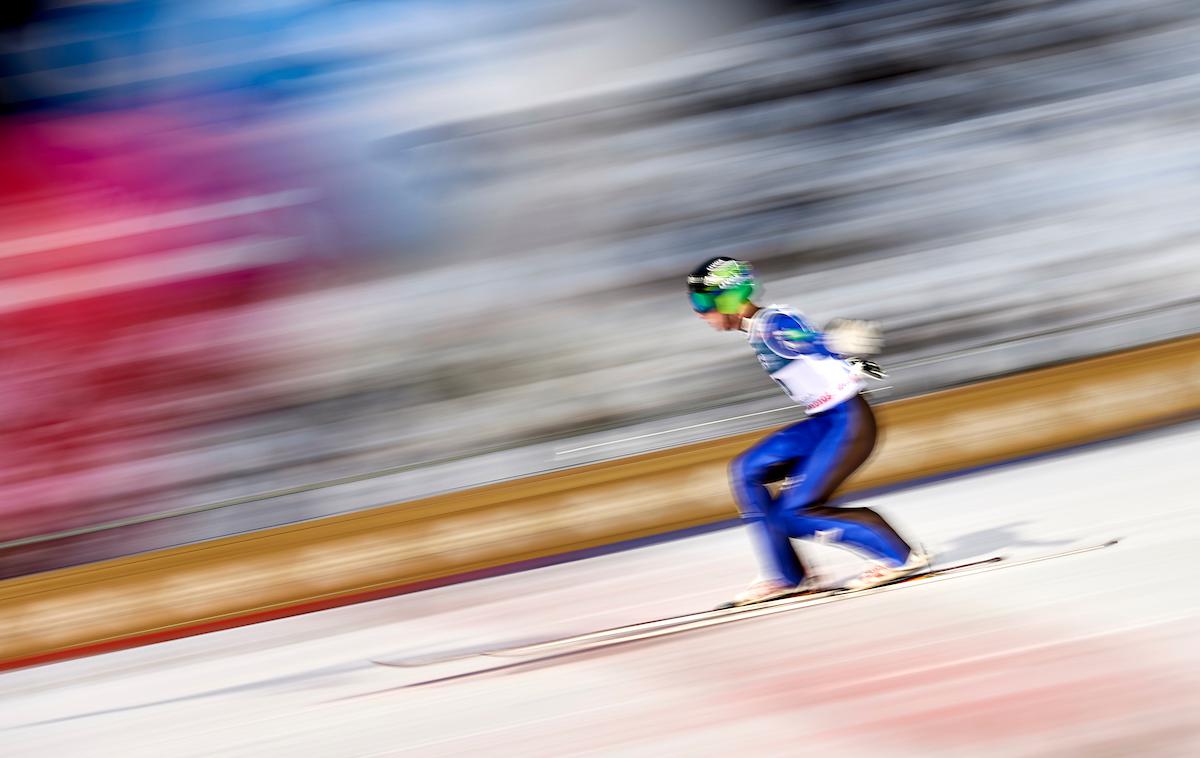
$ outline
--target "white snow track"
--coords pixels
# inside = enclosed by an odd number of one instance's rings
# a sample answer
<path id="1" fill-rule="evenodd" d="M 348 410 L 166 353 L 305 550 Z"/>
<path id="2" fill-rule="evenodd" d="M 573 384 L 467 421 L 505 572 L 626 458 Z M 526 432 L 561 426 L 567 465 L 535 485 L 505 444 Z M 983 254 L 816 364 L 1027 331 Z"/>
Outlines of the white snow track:
<path id="1" fill-rule="evenodd" d="M 477 656 L 412 668 L 376 667 L 370 657 L 433 656 L 445 650 L 506 647 L 710 608 L 730 596 L 755 573 L 747 539 L 737 528 L 601 557 L 115 653 L 0 674 L 0 755 L 11 756 L 148 756 L 632 755 L 1043 756 L 1200 756 L 1200 455 L 1200 423 L 869 498 L 947 564 L 1001 554 L 1019 566 L 909 584 L 898 590 L 596 649 L 530 659 Z M 804 546 L 838 580 L 859 569 L 858 559 L 830 546 Z M 1120 544 L 1048 561 L 1018 562 L 1100 543 L 1121 536 Z"/>

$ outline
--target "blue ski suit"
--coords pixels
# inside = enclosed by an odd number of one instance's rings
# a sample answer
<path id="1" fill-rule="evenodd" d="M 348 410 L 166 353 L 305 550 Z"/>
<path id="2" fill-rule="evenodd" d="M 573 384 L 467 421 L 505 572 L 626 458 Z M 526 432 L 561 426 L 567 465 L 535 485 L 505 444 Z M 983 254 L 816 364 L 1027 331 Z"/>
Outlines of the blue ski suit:
<path id="1" fill-rule="evenodd" d="M 841 483 L 867 459 L 875 445 L 877 433 L 874 415 L 861 395 L 862 381 L 843 359 L 826 347 L 822 336 L 801 314 L 775 305 L 757 312 L 747 328 L 749 341 L 769 375 L 797 402 L 803 404 L 810 417 L 776 431 L 736 458 L 729 467 L 733 492 L 761 562 L 764 578 L 800 584 L 806 572 L 789 539 L 811 537 L 819 533 L 832 542 L 858 549 L 875 558 L 897 566 L 907 559 L 912 549 L 881 516 L 868 508 L 831 507 L 827 503 Z M 774 498 L 766 484 L 783 480 L 783 485 Z"/>

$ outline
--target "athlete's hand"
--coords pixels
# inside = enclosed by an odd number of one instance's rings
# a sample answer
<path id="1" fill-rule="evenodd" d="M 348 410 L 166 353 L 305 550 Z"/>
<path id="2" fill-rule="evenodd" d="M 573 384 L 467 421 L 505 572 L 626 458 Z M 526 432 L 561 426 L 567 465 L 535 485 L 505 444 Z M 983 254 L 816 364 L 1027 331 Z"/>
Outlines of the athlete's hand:
<path id="1" fill-rule="evenodd" d="M 855 357 L 850 357 L 845 360 L 850 366 L 853 373 L 860 376 L 869 377 L 873 379 L 880 380 L 888 376 L 885 370 L 878 364 L 872 360 Z"/>
<path id="2" fill-rule="evenodd" d="M 880 352 L 883 346 L 882 332 L 877 322 L 837 318 L 829 321 L 824 330 L 824 343 L 833 351 L 842 355 L 851 356 L 872 355 Z"/>

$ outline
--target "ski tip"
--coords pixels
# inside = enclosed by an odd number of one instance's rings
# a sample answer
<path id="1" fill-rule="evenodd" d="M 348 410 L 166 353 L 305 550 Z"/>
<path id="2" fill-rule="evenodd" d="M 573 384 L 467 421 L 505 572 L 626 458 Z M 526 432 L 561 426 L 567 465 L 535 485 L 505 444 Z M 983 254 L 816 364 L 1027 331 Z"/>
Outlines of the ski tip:
<path id="1" fill-rule="evenodd" d="M 1105 543 L 1104 542 L 1104 547 L 1109 547 L 1117 545 L 1121 540 L 1123 538 L 1114 538 Z"/>
<path id="2" fill-rule="evenodd" d="M 431 662 L 400 660 L 368 659 L 370 663 L 381 666 L 393 668 L 417 668 L 423 666 L 430 665 Z"/>

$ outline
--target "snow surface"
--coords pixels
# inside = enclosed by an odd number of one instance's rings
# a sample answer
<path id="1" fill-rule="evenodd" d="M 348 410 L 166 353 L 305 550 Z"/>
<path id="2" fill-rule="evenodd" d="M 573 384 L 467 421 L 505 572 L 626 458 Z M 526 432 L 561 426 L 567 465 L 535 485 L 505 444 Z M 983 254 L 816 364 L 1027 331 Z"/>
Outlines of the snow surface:
<path id="1" fill-rule="evenodd" d="M 1018 559 L 1122 537 L 1113 548 L 935 582 L 637 643 L 540 660 L 478 658 L 407 669 L 379 667 L 369 657 L 414 655 L 482 644 L 549 637 L 710 607 L 728 597 L 755 573 L 747 539 L 737 528 L 575 562 L 136 649 L 0 674 L 0 754 L 7 756 L 145 756 L 634 755 L 1041 756 L 1200 755 L 1200 598 L 1196 554 L 1200 541 L 1200 423 L 867 498 L 947 562 L 998 553 Z M 833 547 L 807 545 L 804 549 L 836 578 L 858 570 L 859 558 Z"/>

